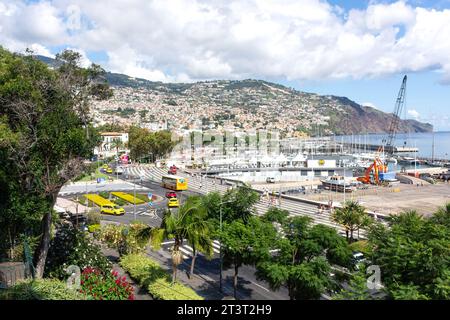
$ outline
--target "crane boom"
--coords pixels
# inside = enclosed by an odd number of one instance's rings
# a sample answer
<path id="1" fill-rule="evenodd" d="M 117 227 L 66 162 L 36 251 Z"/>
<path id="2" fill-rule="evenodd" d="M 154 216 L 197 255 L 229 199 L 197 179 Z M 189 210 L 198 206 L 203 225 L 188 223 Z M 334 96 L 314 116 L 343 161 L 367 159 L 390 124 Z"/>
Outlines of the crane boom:
<path id="1" fill-rule="evenodd" d="M 393 146 L 394 139 L 397 131 L 401 113 L 405 102 L 406 88 L 407 76 L 405 75 L 402 82 L 401 88 L 400 88 L 396 102 L 394 113 L 394 116 L 391 122 L 388 134 L 387 143 L 386 141 L 386 146 L 390 147 L 394 147 Z M 393 148 L 388 149 L 393 150 Z M 392 153 L 394 152 L 389 152 Z"/>

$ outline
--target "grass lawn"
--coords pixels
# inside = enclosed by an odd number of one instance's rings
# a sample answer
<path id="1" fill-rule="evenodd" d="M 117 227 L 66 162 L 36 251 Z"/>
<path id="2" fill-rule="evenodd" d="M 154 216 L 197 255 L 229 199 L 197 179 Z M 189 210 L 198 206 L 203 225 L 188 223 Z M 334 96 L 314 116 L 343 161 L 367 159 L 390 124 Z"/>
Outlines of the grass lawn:
<path id="1" fill-rule="evenodd" d="M 91 175 L 86 175 L 81 179 L 77 181 L 96 181 L 98 177 L 99 178 L 105 178 L 107 181 L 110 177 L 111 178 L 114 180 L 115 178 L 111 176 L 111 177 L 105 174 L 100 171 L 101 167 L 96 169 L 94 178 L 91 177 Z"/>

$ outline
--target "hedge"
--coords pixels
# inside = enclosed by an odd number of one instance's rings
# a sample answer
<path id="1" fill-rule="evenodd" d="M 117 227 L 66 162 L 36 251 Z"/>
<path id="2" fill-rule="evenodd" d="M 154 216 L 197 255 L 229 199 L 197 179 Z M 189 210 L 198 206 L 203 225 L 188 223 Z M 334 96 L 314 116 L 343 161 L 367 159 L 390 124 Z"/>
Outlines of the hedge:
<path id="1" fill-rule="evenodd" d="M 147 287 L 149 292 L 155 299 L 164 300 L 204 300 L 204 298 L 196 294 L 195 291 L 188 287 L 179 283 L 171 283 L 170 279 L 164 278 L 160 278 L 153 282 Z"/>
<path id="2" fill-rule="evenodd" d="M 0 300 L 86 300 L 85 296 L 75 290 L 67 288 L 66 283 L 56 279 L 42 279 L 34 281 L 30 280 L 20 282 L 10 288 L 0 291 Z"/>
<path id="3" fill-rule="evenodd" d="M 88 194 L 84 196 L 92 202 L 99 206 L 106 205 L 114 205 L 114 203 L 109 200 L 102 197 L 96 194 Z"/>
<path id="4" fill-rule="evenodd" d="M 204 298 L 200 296 L 192 289 L 184 285 L 177 283 L 172 284 L 170 276 L 168 274 L 159 264 L 148 257 L 140 254 L 131 254 L 122 257 L 120 263 L 123 269 L 129 273 L 131 277 L 145 287 L 148 291 L 155 299 L 166 300 L 204 300 Z"/>
<path id="5" fill-rule="evenodd" d="M 122 192 L 111 192 L 112 195 L 115 196 L 132 204 L 143 204 L 144 202 L 144 201 L 130 194 Z"/>

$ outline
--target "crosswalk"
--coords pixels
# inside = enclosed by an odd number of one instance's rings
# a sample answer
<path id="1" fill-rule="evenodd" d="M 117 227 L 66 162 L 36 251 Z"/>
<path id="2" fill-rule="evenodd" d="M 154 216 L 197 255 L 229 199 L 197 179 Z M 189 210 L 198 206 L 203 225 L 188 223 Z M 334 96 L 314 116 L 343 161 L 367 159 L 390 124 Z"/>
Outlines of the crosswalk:
<path id="1" fill-rule="evenodd" d="M 279 206 L 282 209 L 288 210 L 291 216 L 307 216 L 311 218 L 313 224 L 323 224 L 337 229 L 341 234 L 345 234 L 344 228 L 332 221 L 329 213 L 318 213 L 317 206 L 313 204 L 304 203 L 286 198 L 281 198 Z M 224 179 L 221 184 L 220 178 L 215 179 L 211 178 L 205 178 L 197 176 L 193 176 L 184 172 L 180 171 L 176 175 L 186 177 L 188 180 L 189 189 L 194 190 L 202 194 L 214 191 L 224 193 L 231 187 Z M 140 166 L 138 167 L 131 167 L 127 168 L 129 176 L 130 175 L 157 182 L 161 181 L 162 176 L 167 174 L 167 171 L 161 168 L 157 168 L 152 166 Z M 261 196 L 261 200 L 255 205 L 255 212 L 257 215 L 261 215 L 265 214 L 271 205 L 268 200 Z M 364 236 L 364 231 L 360 231 L 360 235 Z"/>
<path id="2" fill-rule="evenodd" d="M 180 250 L 183 256 L 183 259 L 187 259 L 193 256 L 193 248 L 187 244 L 183 244 L 185 245 L 180 246 L 179 250 Z M 166 250 L 171 251 L 173 248 L 174 240 L 170 240 L 162 243 L 161 246 Z M 213 251 L 216 255 L 220 253 L 220 242 L 216 240 L 215 239 L 212 243 Z M 202 253 L 198 252 L 197 254 L 199 255 L 203 255 Z"/>

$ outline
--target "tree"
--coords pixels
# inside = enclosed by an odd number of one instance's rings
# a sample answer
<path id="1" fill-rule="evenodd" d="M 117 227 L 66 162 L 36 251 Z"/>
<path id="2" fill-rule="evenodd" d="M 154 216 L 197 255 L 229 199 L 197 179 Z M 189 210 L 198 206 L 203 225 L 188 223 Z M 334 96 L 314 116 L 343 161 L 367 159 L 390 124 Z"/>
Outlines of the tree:
<path id="1" fill-rule="evenodd" d="M 442 208 L 429 218 L 424 218 L 414 211 L 404 212 L 396 216 L 391 216 L 388 220 L 388 226 L 377 224 L 370 228 L 368 236 L 369 240 L 368 244 L 371 250 L 373 263 L 379 265 L 383 275 L 383 283 L 393 299 L 401 297 L 428 297 L 432 299 L 445 299 L 450 296 L 450 227 L 445 222 L 447 216 L 442 213 L 447 209 Z"/>
<path id="2" fill-rule="evenodd" d="M 135 159 L 140 159 L 148 156 L 152 154 L 153 159 L 160 158 L 165 156 L 172 151 L 175 146 L 179 141 L 172 139 L 172 135 L 170 131 L 164 131 L 151 132 L 147 129 L 133 126 L 129 130 L 129 141 L 130 155 Z"/>
<path id="3" fill-rule="evenodd" d="M 354 240 L 353 235 L 354 231 L 358 231 L 362 228 L 366 227 L 370 225 L 371 219 L 365 211 L 365 208 L 354 201 L 348 201 L 343 208 L 338 208 L 332 213 L 331 218 L 335 223 L 341 224 L 345 228 L 346 236 L 347 240 L 350 242 Z"/>
<path id="4" fill-rule="evenodd" d="M 249 217 L 246 224 L 240 219 L 224 223 L 222 231 L 220 234 L 220 239 L 223 250 L 224 260 L 224 267 L 234 266 L 233 286 L 235 299 L 237 299 L 237 289 L 239 268 L 245 264 L 252 265 L 261 260 L 267 259 L 269 255 L 269 249 L 274 240 L 277 232 L 271 224 L 265 223 L 255 217 Z"/>
<path id="5" fill-rule="evenodd" d="M 185 240 L 193 247 L 193 257 L 190 269 L 190 276 L 194 271 L 195 259 L 199 250 L 208 256 L 212 256 L 212 241 L 210 237 L 211 230 L 209 224 L 206 220 L 206 210 L 202 205 L 200 197 L 195 196 L 187 198 L 183 205 L 175 212 L 167 211 L 164 216 L 160 228 L 154 228 L 148 227 L 140 232 L 139 239 L 147 238 L 153 247 L 157 249 L 165 239 L 174 239 L 174 245 L 172 251 L 173 283 L 176 281 L 178 265 L 182 263 L 182 256 L 180 248 Z"/>
<path id="6" fill-rule="evenodd" d="M 353 275 L 348 285 L 348 287 L 342 290 L 337 294 L 332 297 L 333 300 L 371 300 L 372 298 L 368 290 L 367 283 L 366 275 L 365 274 L 365 270 L 363 270 Z"/>
<path id="7" fill-rule="evenodd" d="M 5 217 L 15 218 L 22 215 L 13 213 L 29 211 L 34 216 L 40 216 L 42 224 L 39 243 L 35 251 L 34 260 L 37 277 L 42 277 L 50 241 L 50 229 L 52 222 L 52 209 L 60 189 L 66 182 L 75 177 L 83 170 L 83 158 L 91 155 L 96 139 L 91 133 L 88 113 L 90 100 L 94 98 L 102 99 L 110 96 L 109 88 L 101 79 L 103 71 L 99 66 L 93 65 L 87 69 L 78 68 L 80 54 L 67 50 L 57 56 L 58 66 L 54 71 L 31 56 L 22 56 L 11 54 L 0 48 L 0 88 L 1 154 L 0 165 L 2 173 L 2 189 L 6 191 L 6 198 L 4 203 Z M 36 232 L 36 226 L 32 226 L 27 232 Z"/>
<path id="8" fill-rule="evenodd" d="M 222 211 L 223 215 L 223 220 L 230 222 L 234 220 L 241 219 L 245 224 L 251 216 L 256 213 L 254 206 L 259 200 L 259 194 L 248 186 L 244 185 L 245 186 L 239 186 L 228 191 L 224 194 L 223 198 L 223 207 Z"/>
<path id="9" fill-rule="evenodd" d="M 289 211 L 275 207 L 270 207 L 267 211 L 262 218 L 264 220 L 269 222 L 281 224 L 285 222 L 289 215 Z"/>
<path id="10" fill-rule="evenodd" d="M 282 224 L 282 229 L 277 240 L 272 243 L 272 249 L 276 249 L 277 254 L 270 254 L 268 259 L 262 259 L 257 265 L 257 274 L 258 278 L 267 280 L 273 290 L 278 290 L 282 285 L 288 288 L 290 299 L 317 299 L 325 290 L 333 285 L 330 276 L 330 262 L 337 263 L 346 263 L 351 258 L 351 252 L 346 241 L 340 237 L 334 229 L 326 226 L 320 225 L 312 226 L 311 218 L 307 217 L 292 217 L 284 220 Z"/>
<path id="11" fill-rule="evenodd" d="M 121 149 L 124 145 L 124 144 L 122 140 L 118 138 L 116 138 L 112 140 L 111 144 L 111 148 L 115 148 L 116 150 L 116 155 L 118 155 L 119 149 L 120 147 Z"/>

